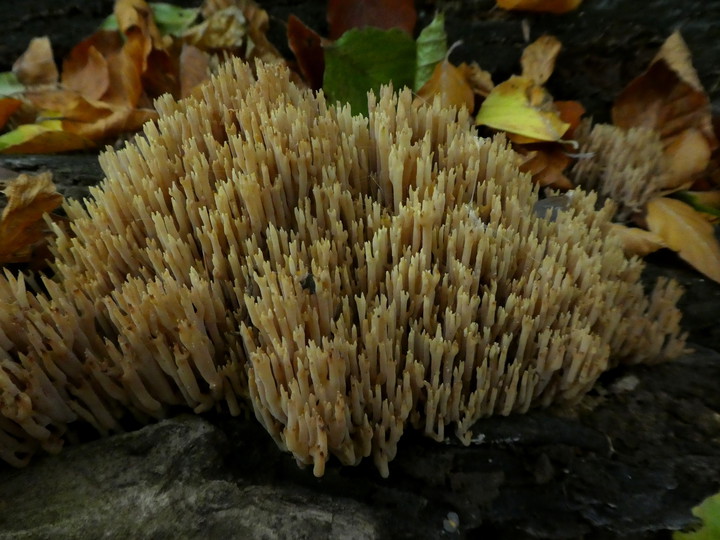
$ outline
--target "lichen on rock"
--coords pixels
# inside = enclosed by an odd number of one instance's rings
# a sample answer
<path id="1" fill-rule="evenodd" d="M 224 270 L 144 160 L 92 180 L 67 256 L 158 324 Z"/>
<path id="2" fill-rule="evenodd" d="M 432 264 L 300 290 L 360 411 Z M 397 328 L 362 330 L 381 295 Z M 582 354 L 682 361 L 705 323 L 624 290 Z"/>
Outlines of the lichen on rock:
<path id="1" fill-rule="evenodd" d="M 66 203 L 71 232 L 56 228 L 54 276 L 34 285 L 21 276 L 0 279 L 0 389 L 0 458 L 20 466 L 39 448 L 57 452 L 69 423 L 83 419 L 103 433 L 122 429 L 127 416 L 146 423 L 184 405 L 199 413 L 217 408 L 237 414 L 246 403 L 279 445 L 321 475 L 331 454 L 349 466 L 370 455 L 384 476 L 403 432 L 410 427 L 441 441 L 451 429 L 466 444 L 476 419 L 579 399 L 605 370 L 619 363 L 654 362 L 678 356 L 685 346 L 679 332 L 678 285 L 663 280 L 647 297 L 639 280 L 642 262 L 626 258 L 610 229 L 611 208 L 595 211 L 596 196 L 577 191 L 567 209 L 550 219 L 534 215 L 538 192 L 503 138 L 478 139 L 465 110 L 442 109 L 439 103 L 414 107 L 410 91 L 382 90 L 379 97 L 369 96 L 369 117 L 353 116 L 348 106 L 329 105 L 323 97 L 295 86 L 282 66 L 248 65 L 233 59 L 197 95 L 178 102 L 164 96 L 156 103 L 161 117 L 125 148 L 100 156 L 106 178 L 87 201 Z"/>

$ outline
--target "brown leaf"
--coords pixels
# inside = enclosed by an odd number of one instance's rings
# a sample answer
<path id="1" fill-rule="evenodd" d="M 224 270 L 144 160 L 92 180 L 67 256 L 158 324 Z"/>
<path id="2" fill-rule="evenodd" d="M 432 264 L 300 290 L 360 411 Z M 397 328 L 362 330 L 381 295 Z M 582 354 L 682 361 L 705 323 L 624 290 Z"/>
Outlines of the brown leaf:
<path id="1" fill-rule="evenodd" d="M 612 110 L 613 123 L 624 128 L 639 126 L 654 129 L 659 132 L 671 164 L 667 187 L 671 190 L 689 180 L 693 174 L 707 168 L 711 151 L 719 145 L 713 130 L 710 104 L 691 62 L 690 53 L 680 34 L 676 31 L 666 41 L 646 71 L 627 86 L 616 100 Z M 692 158 L 689 163 L 682 163 L 683 157 L 681 152 L 689 152 Z M 691 134 L 685 134 L 690 130 L 696 130 Z"/>
<path id="2" fill-rule="evenodd" d="M 208 79 L 210 74 L 209 65 L 210 57 L 207 53 L 189 44 L 183 44 L 179 60 L 180 72 L 180 95 L 184 98 L 191 94 L 192 90 L 197 86 Z"/>
<path id="3" fill-rule="evenodd" d="M 525 157 L 520 166 L 521 171 L 531 174 L 533 181 L 543 187 L 550 187 L 563 190 L 568 190 L 574 187 L 571 181 L 565 176 L 563 172 L 571 162 L 571 158 L 563 151 L 562 147 L 555 144 L 550 145 L 546 144 L 533 145 L 533 150 L 528 149 L 528 147 L 516 146 L 515 150 Z"/>
<path id="4" fill-rule="evenodd" d="M 413 0 L 329 0 L 327 10 L 327 19 L 329 27 L 329 37 L 333 40 L 338 39 L 343 33 L 352 28 L 360 28 L 368 26 L 384 29 L 399 28 L 412 36 L 417 18 L 415 7 Z"/>
<path id="5" fill-rule="evenodd" d="M 474 93 L 463 72 L 446 59 L 436 65 L 430 78 L 418 91 L 415 103 L 431 102 L 435 96 L 439 96 L 442 107 L 454 107 L 458 108 L 465 106 L 471 113 L 474 107 Z"/>
<path id="6" fill-rule="evenodd" d="M 27 86 L 33 86 L 53 84 L 57 83 L 58 79 L 58 72 L 53 57 L 52 49 L 50 41 L 48 37 L 39 37 L 32 39 L 27 49 L 14 63 L 12 70 L 19 82 Z"/>
<path id="7" fill-rule="evenodd" d="M 319 90 L 322 86 L 324 70 L 324 55 L 321 36 L 313 30 L 305 25 L 300 19 L 291 14 L 288 19 L 287 30 L 287 37 L 289 46 L 297 60 L 299 70 L 310 87 L 314 90 Z"/>
<path id="8" fill-rule="evenodd" d="M 495 87 L 490 73 L 481 69 L 479 65 L 475 62 L 468 64 L 463 62 L 458 67 L 463 73 L 474 94 L 483 97 L 487 97 Z"/>
<path id="9" fill-rule="evenodd" d="M 524 49 L 521 59 L 522 71 L 522 75 L 531 79 L 538 85 L 544 85 L 551 76 L 555 66 L 555 62 L 562 46 L 560 41 L 552 36 L 546 35 L 539 38 Z"/>
<path id="10" fill-rule="evenodd" d="M 629 256 L 635 255 L 643 257 L 660 249 L 668 247 L 662 238 L 658 235 L 649 231 L 635 227 L 630 227 L 616 223 L 612 223 L 611 226 L 612 233 L 619 237 L 623 245 L 624 252 Z"/>
<path id="11" fill-rule="evenodd" d="M 563 136 L 567 139 L 572 139 L 576 128 L 580 125 L 582 118 L 586 111 L 582 104 L 576 101 L 555 101 L 554 104 L 559 116 L 562 121 L 569 124 L 569 127 L 567 131 Z"/>
<path id="12" fill-rule="evenodd" d="M 496 0 L 497 6 L 503 9 L 512 10 L 543 12 L 558 14 L 565 13 L 576 9 L 580 4 L 582 0 Z"/>
<path id="13" fill-rule="evenodd" d="M 107 60 L 99 50 L 94 46 L 95 38 L 92 36 L 74 47 L 64 60 L 63 65 L 61 82 L 64 87 L 78 92 L 89 99 L 100 99 L 108 89 L 110 84 L 109 70 Z"/>
<path id="14" fill-rule="evenodd" d="M 31 261 L 40 244 L 44 243 L 49 233 L 43 215 L 56 209 L 62 202 L 63 198 L 55 189 L 50 172 L 33 177 L 21 174 L 5 188 L 4 192 L 7 198 L 7 203 L 0 219 L 0 265 L 11 263 L 27 262 Z"/>
<path id="15" fill-rule="evenodd" d="M 12 115 L 15 112 L 22 106 L 23 101 L 10 97 L 0 98 L 0 130 L 4 127 L 8 120 Z"/>
<path id="16" fill-rule="evenodd" d="M 267 33 L 269 26 L 269 17 L 266 11 L 259 6 L 254 0 L 237 0 L 248 23 L 248 33 L 250 38 L 250 42 L 245 52 L 246 59 L 251 59 L 258 58 L 268 63 L 284 61 L 283 57 L 271 42 L 267 39 Z"/>
<path id="17" fill-rule="evenodd" d="M 716 282 L 720 282 L 720 246 L 714 235 L 714 227 L 690 206 L 678 200 L 663 197 L 651 200 L 647 205 L 647 213 L 646 218 L 648 229 L 663 239 L 667 246 L 677 252 L 680 257 L 702 273 Z"/>

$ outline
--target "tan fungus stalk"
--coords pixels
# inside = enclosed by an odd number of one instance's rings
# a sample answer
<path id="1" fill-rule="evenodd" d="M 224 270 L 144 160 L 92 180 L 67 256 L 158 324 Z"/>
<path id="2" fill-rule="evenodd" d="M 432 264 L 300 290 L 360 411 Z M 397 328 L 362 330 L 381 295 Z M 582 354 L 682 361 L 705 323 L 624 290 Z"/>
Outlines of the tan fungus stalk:
<path id="1" fill-rule="evenodd" d="M 176 102 L 165 96 L 157 103 L 160 115 L 133 144 L 100 156 L 107 177 L 87 201 L 66 203 L 71 233 L 56 227 L 55 276 L 29 292 L 23 278 L 0 277 L 0 389 L 0 458 L 20 466 L 39 448 L 57 451 L 67 424 L 80 417 L 102 432 L 119 430 L 127 413 L 141 420 L 163 417 L 173 405 L 187 406 L 198 412 L 221 408 L 237 414 L 246 402 L 277 443 L 321 476 L 331 454 L 346 465 L 371 455 L 385 477 L 402 433 L 410 426 L 440 441 L 451 431 L 467 444 L 478 418 L 580 399 L 602 372 L 618 363 L 653 362 L 677 356 L 685 344 L 679 335 L 678 285 L 663 280 L 647 298 L 639 281 L 642 262 L 627 258 L 610 230 L 610 208 L 595 211 L 595 196 L 580 193 L 551 221 L 532 212 L 539 194 L 503 138 L 478 139 L 464 110 L 442 109 L 439 102 L 414 108 L 409 89 L 396 94 L 387 88 L 369 99 L 369 117 L 358 116 L 292 84 L 285 67 L 256 64 L 255 71 L 236 59 L 223 67 L 198 96 Z"/>

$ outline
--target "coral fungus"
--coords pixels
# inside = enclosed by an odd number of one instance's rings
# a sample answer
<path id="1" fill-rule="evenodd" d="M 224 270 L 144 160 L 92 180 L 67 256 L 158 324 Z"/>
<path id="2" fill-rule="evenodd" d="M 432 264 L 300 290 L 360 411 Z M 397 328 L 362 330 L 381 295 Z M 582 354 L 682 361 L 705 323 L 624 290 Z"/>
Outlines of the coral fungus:
<path id="1" fill-rule="evenodd" d="M 176 103 L 167 96 L 157 102 L 160 118 L 123 149 L 100 156 L 106 178 L 87 201 L 66 203 L 72 231 L 56 230 L 54 276 L 38 283 L 8 275 L 0 279 L 0 458 L 22 466 L 39 447 L 56 452 L 71 421 L 83 419 L 102 433 L 120 429 L 125 414 L 146 422 L 181 404 L 199 412 L 220 408 L 236 415 L 246 403 L 279 445 L 321 475 L 331 454 L 344 464 L 355 464 L 370 454 L 384 476 L 404 430 L 412 427 L 440 441 L 449 429 L 467 443 L 473 423 L 481 417 L 527 411 L 529 407 L 578 400 L 604 370 L 619 363 L 653 362 L 679 355 L 685 345 L 679 333 L 678 286 L 662 281 L 647 298 L 639 281 L 642 262 L 624 257 L 619 241 L 609 232 L 611 208 L 595 211 L 596 196 L 576 191 L 567 209 L 548 219 L 533 212 L 539 193 L 502 137 L 478 139 L 465 112 L 432 105 L 413 106 L 411 92 L 384 89 L 378 97 L 369 96 L 369 116 L 353 116 L 348 106 L 328 105 L 324 97 L 294 86 L 285 67 L 256 64 L 255 71 L 238 60 L 227 63 L 199 94 Z"/>

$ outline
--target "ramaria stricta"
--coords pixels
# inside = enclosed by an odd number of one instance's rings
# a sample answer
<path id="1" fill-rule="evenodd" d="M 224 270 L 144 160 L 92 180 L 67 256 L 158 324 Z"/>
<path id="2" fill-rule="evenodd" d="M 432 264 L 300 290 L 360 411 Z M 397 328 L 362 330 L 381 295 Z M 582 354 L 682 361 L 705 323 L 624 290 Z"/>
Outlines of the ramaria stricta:
<path id="1" fill-rule="evenodd" d="M 199 413 L 217 408 L 237 414 L 245 403 L 281 447 L 320 476 L 330 455 L 351 466 L 370 454 L 384 477 L 403 431 L 412 428 L 440 441 L 451 431 L 467 444 L 475 420 L 579 399 L 605 370 L 619 363 L 654 362 L 677 356 L 685 346 L 679 332 L 678 285 L 661 281 L 647 297 L 639 280 L 643 263 L 625 257 L 619 241 L 609 231 L 612 208 L 595 209 L 596 197 L 577 191 L 565 211 L 536 216 L 537 190 L 502 137 L 492 140 L 477 138 L 466 111 L 445 110 L 438 104 L 416 107 L 407 88 L 398 94 L 387 88 L 369 99 L 369 116 L 353 116 L 348 106 L 328 105 L 324 97 L 294 86 L 285 67 L 258 64 L 254 70 L 237 60 L 225 65 L 199 95 L 177 102 L 166 96 L 157 102 L 161 118 L 121 151 L 108 151 L 100 158 L 107 178 L 86 201 L 66 203 L 72 231 L 56 230 L 54 276 L 38 285 L 6 273 L 0 280 L 0 457 L 14 465 L 24 465 L 37 450 L 58 451 L 69 424 L 80 419 L 103 433 L 119 430 L 124 416 L 150 422 L 184 405 Z"/>

